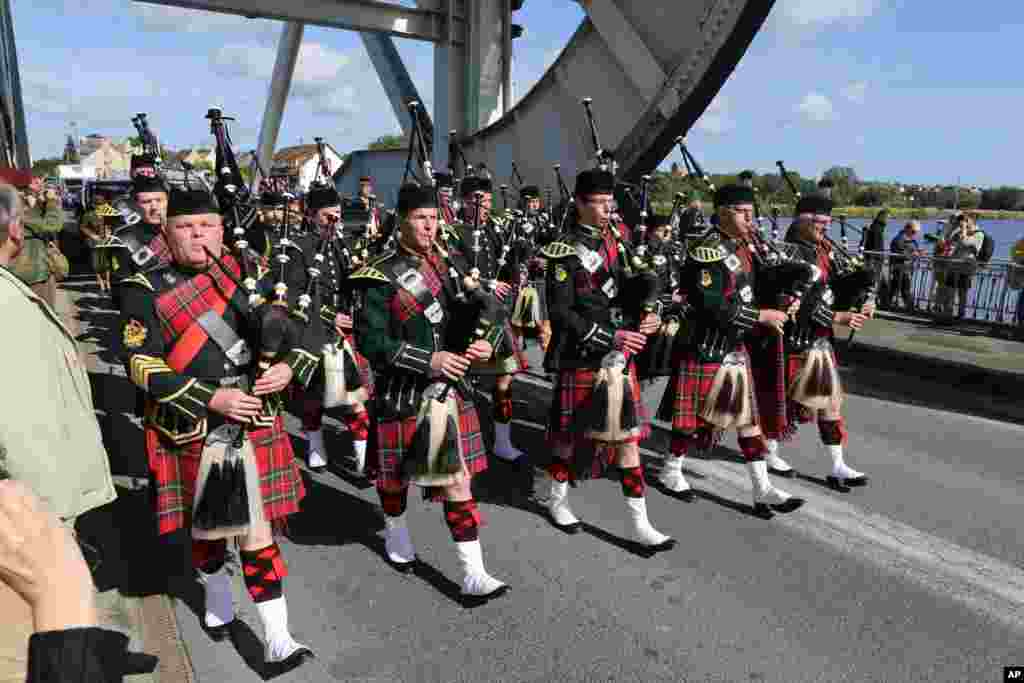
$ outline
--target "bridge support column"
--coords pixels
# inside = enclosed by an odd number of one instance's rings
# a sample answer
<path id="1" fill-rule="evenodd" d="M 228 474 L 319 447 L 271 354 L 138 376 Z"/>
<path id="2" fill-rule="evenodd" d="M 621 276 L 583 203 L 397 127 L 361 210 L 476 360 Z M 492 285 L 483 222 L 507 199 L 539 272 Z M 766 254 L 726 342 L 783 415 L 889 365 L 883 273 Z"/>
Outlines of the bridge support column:
<path id="1" fill-rule="evenodd" d="M 508 0 L 479 0 L 467 4 L 468 55 L 465 63 L 466 73 L 469 119 L 465 132 L 473 133 L 496 121 L 504 112 L 502 104 L 502 86 L 505 76 L 504 63 L 510 61 L 510 56 L 505 53 L 509 5 Z"/>
<path id="2" fill-rule="evenodd" d="M 410 101 L 422 101 L 405 65 L 398 52 L 391 37 L 386 34 L 361 32 L 360 36 L 392 107 L 404 135 L 411 134 L 411 120 L 407 106 Z M 424 111 L 425 121 L 429 121 L 429 116 Z"/>
<path id="3" fill-rule="evenodd" d="M 261 126 L 257 151 L 259 160 L 265 172 L 269 173 L 276 144 L 296 64 L 304 30 L 304 24 L 300 22 L 286 22 L 282 31 L 275 64 L 268 91 L 268 98 Z"/>

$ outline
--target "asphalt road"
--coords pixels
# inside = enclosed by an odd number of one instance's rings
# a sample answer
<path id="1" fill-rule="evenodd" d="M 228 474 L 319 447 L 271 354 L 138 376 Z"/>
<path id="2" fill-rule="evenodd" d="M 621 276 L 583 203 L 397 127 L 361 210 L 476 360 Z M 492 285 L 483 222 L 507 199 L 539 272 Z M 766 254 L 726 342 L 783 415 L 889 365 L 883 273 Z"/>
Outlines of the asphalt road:
<path id="1" fill-rule="evenodd" d="M 291 572 L 285 583 L 294 634 L 315 649 L 319 657 L 275 681 L 1000 681 L 1006 665 L 1024 663 L 1020 639 L 1024 631 L 1024 542 L 1018 529 L 1024 516 L 1024 463 L 1019 456 L 1024 427 L 854 395 L 845 407 L 851 429 L 848 462 L 872 476 L 869 487 L 840 495 L 822 486 L 828 462 L 810 425 L 784 453 L 803 476 L 777 484 L 809 500 L 801 511 L 766 522 L 749 514 L 749 484 L 732 437 L 714 453 L 686 464 L 700 497 L 691 505 L 649 488 L 648 504 L 653 524 L 681 541 L 675 550 L 649 559 L 635 555 L 622 543 L 627 517 L 619 485 L 611 481 L 588 482 L 570 495 L 575 512 L 587 523 L 586 533 L 567 537 L 545 521 L 514 470 L 497 464 L 475 483 L 486 522 L 481 534 L 487 568 L 513 588 L 505 598 L 472 610 L 459 603 L 457 561 L 439 506 L 410 495 L 409 526 L 425 570 L 411 577 L 395 573 L 383 560 L 383 520 L 373 488 L 361 488 L 334 473 L 306 474 L 309 494 L 282 547 Z M 236 599 L 242 622 L 232 642 L 212 643 L 199 628 L 203 593 L 186 573 L 180 544 L 158 543 L 139 529 L 143 506 L 129 495 L 124 504 L 124 554 L 136 564 L 120 580 L 155 584 L 169 572 L 179 625 L 199 682 L 263 679 L 260 620 L 237 576 Z M 124 412 L 132 409 L 131 385 L 101 358 L 93 383 L 117 474 L 140 469 L 139 440 Z M 548 395 L 542 376 L 532 375 L 514 385 L 523 405 L 512 438 L 539 463 L 546 459 L 541 425 Z M 112 318 L 86 301 L 82 332 L 95 336 Z M 652 473 L 666 434 L 657 429 L 647 452 Z M 650 405 L 660 398 L 659 384 L 644 390 Z M 327 440 L 343 451 L 344 434 Z"/>

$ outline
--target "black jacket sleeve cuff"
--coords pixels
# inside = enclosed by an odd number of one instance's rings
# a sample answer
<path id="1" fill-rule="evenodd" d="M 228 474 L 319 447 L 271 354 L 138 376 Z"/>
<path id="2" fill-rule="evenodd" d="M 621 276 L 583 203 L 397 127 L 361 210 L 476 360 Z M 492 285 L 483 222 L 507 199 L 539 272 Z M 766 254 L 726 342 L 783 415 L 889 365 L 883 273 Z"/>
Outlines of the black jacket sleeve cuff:
<path id="1" fill-rule="evenodd" d="M 592 348 L 601 351 L 611 351 L 614 347 L 614 330 L 603 327 L 595 323 L 589 332 L 583 337 L 582 342 Z"/>
<path id="2" fill-rule="evenodd" d="M 311 380 L 320 362 L 320 358 L 309 352 L 304 349 L 298 348 L 293 348 L 286 356 L 283 362 L 291 368 L 293 372 L 293 382 L 297 383 L 304 388 L 308 387 Z"/>
<path id="3" fill-rule="evenodd" d="M 816 308 L 812 315 L 812 319 L 814 323 L 822 327 L 832 327 L 834 320 L 835 312 L 826 304 L 822 302 Z"/>
<path id="4" fill-rule="evenodd" d="M 399 368 L 421 374 L 428 375 L 431 373 L 431 359 L 433 354 L 430 350 L 412 346 L 404 342 L 400 347 L 391 364 Z"/>
<path id="5" fill-rule="evenodd" d="M 744 304 L 739 306 L 734 320 L 735 324 L 743 331 L 750 331 L 758 321 L 759 317 L 759 310 L 750 306 Z"/>
<path id="6" fill-rule="evenodd" d="M 97 627 L 86 627 L 35 633 L 30 637 L 28 651 L 28 674 L 26 679 L 28 683 L 40 683 L 52 681 L 79 681 L 91 683 L 111 683 L 123 681 L 126 665 L 127 647 L 130 639 L 122 633 Z"/>

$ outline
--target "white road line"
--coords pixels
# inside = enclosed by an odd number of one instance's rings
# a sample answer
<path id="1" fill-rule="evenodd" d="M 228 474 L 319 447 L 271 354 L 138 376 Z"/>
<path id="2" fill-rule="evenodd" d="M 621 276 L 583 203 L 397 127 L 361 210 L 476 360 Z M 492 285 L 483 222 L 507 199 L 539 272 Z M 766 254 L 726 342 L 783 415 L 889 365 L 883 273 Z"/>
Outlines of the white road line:
<path id="1" fill-rule="evenodd" d="M 821 493 L 797 481 L 776 479 L 775 483 L 788 492 L 805 499 L 806 503 L 799 511 L 785 515 L 776 515 L 768 524 L 780 524 L 804 534 L 839 551 L 912 581 L 938 596 L 952 599 L 1009 627 L 1024 631 L 1024 570 L 992 557 L 965 548 L 885 516 L 871 512 Z M 686 458 L 685 468 L 703 476 L 695 488 L 747 503 L 751 500 L 751 485 L 744 466 L 738 463 L 722 462 L 712 463 Z M 513 420 L 515 424 L 543 431 L 544 425 L 524 420 Z M 642 453 L 649 458 L 662 459 L 662 454 L 642 448 Z"/>

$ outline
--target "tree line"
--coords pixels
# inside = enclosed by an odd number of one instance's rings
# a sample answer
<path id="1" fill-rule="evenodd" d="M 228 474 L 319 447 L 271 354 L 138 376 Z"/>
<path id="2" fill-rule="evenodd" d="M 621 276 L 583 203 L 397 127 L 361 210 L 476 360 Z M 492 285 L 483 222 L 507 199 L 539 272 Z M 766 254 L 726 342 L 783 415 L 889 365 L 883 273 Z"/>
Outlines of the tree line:
<path id="1" fill-rule="evenodd" d="M 1024 210 L 1024 189 L 1010 186 L 983 189 L 979 192 L 952 186 L 940 187 L 861 180 L 853 167 L 832 166 L 821 177 L 833 181 L 833 198 L 837 206 L 875 208 L 889 207 L 953 209 L 957 208 L 1013 211 Z M 670 172 L 658 171 L 652 175 L 651 201 L 660 204 L 671 204 L 677 192 L 709 202 L 712 194 L 700 188 L 704 184 L 687 177 L 676 163 Z M 779 174 L 754 174 L 753 181 L 760 203 L 765 206 L 792 207 L 795 202 L 792 192 Z M 806 194 L 817 191 L 817 180 L 790 171 L 789 176 L 801 193 Z M 737 181 L 742 171 L 734 174 L 717 174 L 709 177 L 716 187 Z"/>

